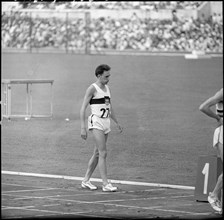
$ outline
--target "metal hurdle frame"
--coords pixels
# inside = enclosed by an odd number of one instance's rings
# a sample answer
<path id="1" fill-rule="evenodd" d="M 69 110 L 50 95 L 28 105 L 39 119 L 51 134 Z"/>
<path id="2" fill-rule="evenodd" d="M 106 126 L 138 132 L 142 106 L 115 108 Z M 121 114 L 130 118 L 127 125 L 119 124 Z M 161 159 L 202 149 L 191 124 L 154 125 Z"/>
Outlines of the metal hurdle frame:
<path id="1" fill-rule="evenodd" d="M 53 116 L 53 86 L 54 80 L 40 79 L 2 79 L 3 91 L 4 96 L 5 96 L 3 104 L 3 108 L 4 110 L 2 114 L 2 118 L 8 118 L 6 119 L 23 117 L 25 118 L 38 117 L 48 117 L 52 118 Z M 50 114 L 46 115 L 37 115 L 33 114 L 32 109 L 33 111 L 32 103 L 33 105 L 32 92 L 32 84 L 42 84 L 44 83 L 49 83 L 51 86 L 51 91 L 50 110 Z M 22 115 L 21 113 L 20 115 L 12 114 L 11 103 L 11 93 L 12 89 L 11 85 L 13 84 L 25 84 L 26 86 L 26 114 Z"/>

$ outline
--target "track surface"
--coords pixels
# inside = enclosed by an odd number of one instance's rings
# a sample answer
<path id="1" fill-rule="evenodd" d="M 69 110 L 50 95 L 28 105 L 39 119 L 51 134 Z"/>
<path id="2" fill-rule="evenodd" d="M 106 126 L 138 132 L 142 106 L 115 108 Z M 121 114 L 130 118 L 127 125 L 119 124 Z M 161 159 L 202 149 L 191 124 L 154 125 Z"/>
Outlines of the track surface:
<path id="1" fill-rule="evenodd" d="M 119 188 L 118 192 L 102 192 L 100 183 L 95 183 L 98 187 L 96 191 L 91 191 L 81 188 L 79 181 L 59 180 L 53 179 L 6 175 L 2 175 L 2 218 L 33 218 L 37 217 L 50 218 L 60 217 L 85 218 L 109 218 L 120 219 L 125 218 L 132 219 L 157 218 L 184 219 L 195 219 L 220 218 L 220 216 L 211 209 L 207 203 L 203 202 L 198 202 L 194 200 L 194 190 L 185 190 L 165 188 L 155 187 L 131 186 L 127 185 L 116 184 Z"/>

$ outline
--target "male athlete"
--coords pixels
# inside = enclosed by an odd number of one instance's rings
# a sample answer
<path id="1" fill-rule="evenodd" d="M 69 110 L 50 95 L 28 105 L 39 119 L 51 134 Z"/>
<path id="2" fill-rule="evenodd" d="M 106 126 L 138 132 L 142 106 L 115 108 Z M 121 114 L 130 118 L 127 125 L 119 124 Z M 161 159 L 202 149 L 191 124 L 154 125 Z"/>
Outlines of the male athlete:
<path id="1" fill-rule="evenodd" d="M 222 88 L 213 96 L 208 99 L 203 103 L 200 105 L 199 110 L 201 111 L 210 117 L 216 119 L 218 124 L 218 126 L 215 130 L 213 140 L 213 146 L 217 151 L 217 155 L 221 157 L 222 162 L 223 164 L 223 88 Z M 222 172 L 218 178 L 217 182 L 213 191 L 209 193 L 208 200 L 213 209 L 221 213 L 222 213 L 222 201 L 223 195 L 221 192 L 223 183 L 223 174 Z M 216 112 L 212 111 L 211 107 L 215 106 L 216 108 Z M 220 192 L 221 194 L 221 203 L 219 199 L 219 198 Z"/>
<path id="2" fill-rule="evenodd" d="M 81 184 L 82 188 L 87 188 L 91 190 L 95 190 L 98 188 L 90 182 L 90 178 L 99 162 L 99 167 L 100 173 L 103 183 L 102 190 L 109 192 L 117 191 L 118 188 L 114 186 L 108 181 L 107 176 L 107 170 L 106 161 L 107 153 L 106 144 L 109 132 L 111 131 L 110 126 L 110 117 L 115 122 L 120 132 L 122 132 L 122 128 L 119 124 L 116 118 L 114 111 L 112 107 L 110 90 L 107 84 L 109 82 L 110 72 L 111 68 L 107 65 L 103 64 L 96 67 L 95 74 L 97 78 L 96 82 L 92 84 L 87 88 L 81 108 L 80 112 L 81 128 L 81 136 L 85 141 L 87 138 L 87 131 L 85 123 L 85 114 L 88 104 L 90 104 L 91 114 L 88 118 L 88 129 L 91 130 L 96 144 L 92 157 L 89 161 L 87 170 L 84 178 Z"/>

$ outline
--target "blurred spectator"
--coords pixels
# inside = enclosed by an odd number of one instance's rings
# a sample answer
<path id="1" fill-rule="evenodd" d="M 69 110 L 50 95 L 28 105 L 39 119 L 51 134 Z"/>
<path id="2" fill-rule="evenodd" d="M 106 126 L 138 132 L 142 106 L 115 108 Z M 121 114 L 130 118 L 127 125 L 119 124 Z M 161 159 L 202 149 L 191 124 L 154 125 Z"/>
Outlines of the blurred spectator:
<path id="1" fill-rule="evenodd" d="M 176 10 L 174 10 L 176 9 L 172 10 L 172 20 L 175 22 L 179 21 L 178 20 L 177 13 L 176 15 Z"/>

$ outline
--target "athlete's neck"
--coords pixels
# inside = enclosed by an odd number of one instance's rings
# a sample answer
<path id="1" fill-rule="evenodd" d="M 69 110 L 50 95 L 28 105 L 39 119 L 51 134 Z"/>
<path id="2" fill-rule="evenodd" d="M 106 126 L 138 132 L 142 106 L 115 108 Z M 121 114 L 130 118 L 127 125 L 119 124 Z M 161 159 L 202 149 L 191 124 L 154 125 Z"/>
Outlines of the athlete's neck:
<path id="1" fill-rule="evenodd" d="M 98 81 L 96 81 L 96 84 L 103 90 L 104 90 L 106 86 L 104 86 L 106 85 Z"/>

